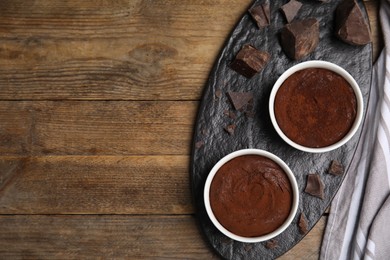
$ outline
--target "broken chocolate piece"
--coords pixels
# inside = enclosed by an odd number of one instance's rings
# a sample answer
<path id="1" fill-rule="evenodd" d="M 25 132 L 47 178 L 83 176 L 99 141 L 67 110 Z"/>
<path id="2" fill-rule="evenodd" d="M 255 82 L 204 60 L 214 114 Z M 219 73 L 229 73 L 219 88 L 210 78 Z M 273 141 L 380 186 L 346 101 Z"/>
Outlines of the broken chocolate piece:
<path id="1" fill-rule="evenodd" d="M 263 69 L 266 64 L 268 63 L 270 56 L 268 52 L 260 51 L 252 46 L 248 45 L 244 45 L 241 49 L 236 56 L 234 61 L 230 65 L 231 68 L 245 77 L 250 78 L 254 76 L 258 72 Z"/>
<path id="2" fill-rule="evenodd" d="M 287 23 L 291 23 L 292 21 L 295 17 L 302 6 L 302 3 L 298 1 L 294 0 L 290 0 L 287 4 L 284 5 L 280 8 L 286 19 Z"/>
<path id="3" fill-rule="evenodd" d="M 298 60 L 306 56 L 315 50 L 319 42 L 319 24 L 316 18 L 309 18 L 304 20 L 296 20 L 291 23 L 286 25 L 282 30 L 281 35 L 281 43 L 282 47 L 285 52 L 291 59 Z"/>
<path id="4" fill-rule="evenodd" d="M 339 162 L 335 160 L 333 160 L 330 165 L 329 170 L 328 168 L 328 173 L 334 175 L 338 176 L 343 174 L 344 173 L 344 169 L 342 164 Z"/>
<path id="5" fill-rule="evenodd" d="M 235 124 L 232 124 L 227 126 L 223 129 L 228 133 L 230 134 L 228 135 L 234 135 L 234 133 L 236 126 Z"/>
<path id="6" fill-rule="evenodd" d="M 340 3 L 336 9 L 335 14 L 335 32 L 338 38 L 347 43 L 353 45 L 365 45 L 371 42 L 370 30 L 361 10 L 355 0 L 345 0 Z"/>
<path id="7" fill-rule="evenodd" d="M 324 185 L 319 175 L 317 174 L 309 174 L 307 177 L 307 181 L 306 185 L 305 192 L 311 195 L 319 198 L 324 199 Z"/>
<path id="8" fill-rule="evenodd" d="M 252 103 L 253 101 L 253 94 L 250 92 L 228 92 L 227 95 L 233 106 L 237 111 L 243 111 L 246 107 L 247 105 Z"/>
<path id="9" fill-rule="evenodd" d="M 248 10 L 253 19 L 255 20 L 257 25 L 259 29 L 263 28 L 269 25 L 270 23 L 270 7 L 269 2 L 268 2 L 258 5 L 252 7 Z"/>
<path id="10" fill-rule="evenodd" d="M 301 234 L 306 234 L 308 231 L 308 224 L 305 216 L 302 212 L 300 215 L 298 226 L 299 226 L 299 230 Z"/>
<path id="11" fill-rule="evenodd" d="M 265 247 L 268 249 L 273 249 L 279 246 L 278 245 L 278 244 L 276 240 L 274 239 L 270 239 L 272 240 L 267 241 Z"/>

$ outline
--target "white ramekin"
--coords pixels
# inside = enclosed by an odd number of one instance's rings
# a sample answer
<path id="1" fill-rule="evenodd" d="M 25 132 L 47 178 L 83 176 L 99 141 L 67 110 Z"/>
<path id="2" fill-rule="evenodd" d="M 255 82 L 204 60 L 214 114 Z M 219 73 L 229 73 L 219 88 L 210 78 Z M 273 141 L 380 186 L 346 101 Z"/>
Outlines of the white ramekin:
<path id="1" fill-rule="evenodd" d="M 296 214 L 298 208 L 299 200 L 299 191 L 296 179 L 294 175 L 290 169 L 285 162 L 275 155 L 269 152 L 263 150 L 257 149 L 243 149 L 231 153 L 227 155 L 217 162 L 210 172 L 207 178 L 204 189 L 204 201 L 206 210 L 209 217 L 217 229 L 225 235 L 237 241 L 248 243 L 252 243 L 265 241 L 275 237 L 281 233 L 290 225 Z M 258 237 L 245 237 L 237 235 L 231 232 L 225 228 L 219 223 L 214 214 L 210 204 L 210 200 L 209 196 L 210 192 L 210 187 L 214 177 L 222 165 L 236 157 L 242 156 L 245 155 L 258 155 L 266 157 L 272 160 L 278 164 L 284 171 L 288 177 L 291 184 L 292 191 L 293 195 L 292 207 L 289 215 L 283 224 L 278 228 L 272 232 Z"/>
<path id="2" fill-rule="evenodd" d="M 278 79 L 274 85 L 271 92 L 269 100 L 269 111 L 271 120 L 274 127 L 277 132 L 282 139 L 291 146 L 304 152 L 317 153 L 327 152 L 338 148 L 343 145 L 352 138 L 358 129 L 361 123 L 363 116 L 363 109 L 364 105 L 361 91 L 356 81 L 346 70 L 339 66 L 333 63 L 325 61 L 313 60 L 300 63 L 290 68 L 283 73 Z M 324 147 L 317 148 L 307 147 L 299 144 L 293 141 L 285 135 L 279 126 L 276 119 L 274 111 L 274 103 L 276 95 L 279 89 L 285 80 L 290 76 L 296 72 L 308 68 L 320 68 L 327 69 L 336 73 L 340 75 L 349 83 L 353 90 L 355 94 L 357 102 L 357 112 L 355 120 L 350 130 L 342 139 L 335 143 L 331 145 Z"/>

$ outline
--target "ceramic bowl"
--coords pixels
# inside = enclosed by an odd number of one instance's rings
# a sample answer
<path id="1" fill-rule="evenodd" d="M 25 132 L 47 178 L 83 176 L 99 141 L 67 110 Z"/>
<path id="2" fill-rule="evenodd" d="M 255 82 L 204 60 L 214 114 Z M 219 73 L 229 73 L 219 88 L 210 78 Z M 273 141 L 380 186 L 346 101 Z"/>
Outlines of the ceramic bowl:
<path id="1" fill-rule="evenodd" d="M 209 174 L 206 181 L 204 189 L 204 201 L 206 210 L 208 215 L 212 222 L 219 231 L 225 235 L 237 241 L 248 243 L 252 243 L 265 241 L 273 238 L 281 233 L 290 225 L 296 214 L 299 202 L 299 192 L 297 182 L 295 176 L 285 162 L 275 155 L 269 152 L 263 150 L 257 149 L 243 149 L 231 153 L 227 155 L 218 161 L 212 169 Z M 291 210 L 287 218 L 282 225 L 281 225 L 275 230 L 270 233 L 256 237 L 244 237 L 233 233 L 225 228 L 217 219 L 213 212 L 210 202 L 210 188 L 214 177 L 220 168 L 226 163 L 235 158 L 244 155 L 259 155 L 270 159 L 278 164 L 283 170 L 287 176 L 289 181 L 290 181 L 292 193 L 292 201 Z"/>
<path id="2" fill-rule="evenodd" d="M 269 113 L 273 126 L 280 137 L 288 144 L 295 148 L 305 152 L 318 153 L 327 152 L 338 148 L 350 140 L 357 131 L 361 123 L 363 115 L 363 98 L 359 87 L 355 79 L 343 68 L 333 63 L 325 61 L 314 60 L 300 63 L 286 70 L 277 80 L 272 89 L 269 100 Z M 343 77 L 349 84 L 353 90 L 356 98 L 356 116 L 352 126 L 348 132 L 338 141 L 330 145 L 322 147 L 309 147 L 299 144 L 293 140 L 290 139 L 282 130 L 279 125 L 276 117 L 274 108 L 275 102 L 275 98 L 279 89 L 285 81 L 289 77 L 296 72 L 310 68 L 320 68 L 332 71 Z"/>

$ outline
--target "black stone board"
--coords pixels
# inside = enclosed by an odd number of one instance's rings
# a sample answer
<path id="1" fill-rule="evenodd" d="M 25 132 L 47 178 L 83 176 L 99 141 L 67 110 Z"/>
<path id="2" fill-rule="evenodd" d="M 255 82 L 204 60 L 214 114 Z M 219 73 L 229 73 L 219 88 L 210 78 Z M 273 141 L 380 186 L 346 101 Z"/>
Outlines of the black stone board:
<path id="1" fill-rule="evenodd" d="M 334 20 L 334 11 L 340 0 L 331 0 L 326 3 L 311 0 L 301 1 L 303 5 L 295 19 L 314 17 L 320 21 L 320 43 L 313 53 L 299 61 L 294 61 L 288 58 L 281 48 L 279 36 L 281 28 L 285 25 L 285 20 L 279 8 L 288 1 L 259 0 L 252 4 L 258 4 L 269 1 L 271 9 L 271 25 L 259 30 L 247 11 L 232 32 L 214 66 L 205 87 L 199 109 L 194 131 L 190 170 L 192 194 L 199 226 L 211 246 L 222 257 L 228 259 L 274 259 L 288 251 L 305 236 L 299 232 L 298 224 L 300 212 L 305 214 L 310 229 L 318 222 L 340 186 L 345 176 L 336 176 L 326 173 L 332 160 L 339 160 L 347 170 L 355 152 L 360 135 L 362 126 L 348 143 L 333 151 L 319 154 L 306 153 L 292 148 L 279 137 L 273 127 L 269 116 L 268 101 L 272 86 L 280 75 L 286 70 L 296 64 L 308 60 L 325 60 L 339 65 L 348 71 L 357 81 L 362 91 L 365 106 L 364 116 L 369 98 L 372 66 L 372 45 L 352 46 L 342 42 L 335 37 L 333 32 Z M 234 241 L 221 233 L 214 227 L 205 210 L 203 199 L 204 184 L 209 172 L 217 161 L 229 153 L 243 148 L 254 148 L 263 149 L 275 154 L 285 161 L 295 174 L 300 192 L 300 199 L 298 211 L 292 223 L 287 230 L 275 238 L 278 246 L 272 249 L 267 249 L 264 242 L 251 244 Z M 237 53 L 244 44 L 250 44 L 260 50 L 271 53 L 270 61 L 262 71 L 249 80 L 228 67 Z M 254 117 L 248 116 L 243 112 L 236 112 L 237 118 L 230 118 L 226 112 L 234 110 L 226 94 L 229 90 L 239 92 L 252 91 L 254 95 Z M 321 200 L 304 192 L 307 175 L 316 172 L 320 175 L 325 185 L 325 199 Z M 229 134 L 223 128 L 231 124 L 236 124 L 234 136 Z M 367 20 L 367 15 L 362 1 L 358 1 Z"/>

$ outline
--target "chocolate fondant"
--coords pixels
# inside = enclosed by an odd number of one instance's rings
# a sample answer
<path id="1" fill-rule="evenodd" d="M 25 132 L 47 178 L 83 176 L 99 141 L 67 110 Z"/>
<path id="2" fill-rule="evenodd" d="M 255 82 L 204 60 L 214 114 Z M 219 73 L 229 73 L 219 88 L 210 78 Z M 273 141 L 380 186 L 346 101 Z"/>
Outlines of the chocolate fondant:
<path id="1" fill-rule="evenodd" d="M 210 188 L 210 204 L 213 212 L 218 221 L 228 230 L 237 235 L 245 237 L 255 237 L 270 233 L 275 230 L 284 223 L 291 211 L 293 195 L 291 185 L 287 175 L 281 167 L 271 159 L 258 155 L 243 155 L 235 158 L 224 164 L 215 175 Z"/>
<path id="2" fill-rule="evenodd" d="M 336 73 L 326 69 L 318 68 L 309 68 L 297 72 L 286 79 L 276 94 L 274 107 L 276 120 L 283 133 L 293 141 L 303 146 L 315 148 L 329 146 L 339 141 L 348 133 L 354 122 L 357 112 L 357 101 L 353 90 L 349 83 L 341 76 Z"/>

